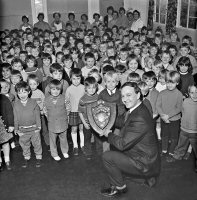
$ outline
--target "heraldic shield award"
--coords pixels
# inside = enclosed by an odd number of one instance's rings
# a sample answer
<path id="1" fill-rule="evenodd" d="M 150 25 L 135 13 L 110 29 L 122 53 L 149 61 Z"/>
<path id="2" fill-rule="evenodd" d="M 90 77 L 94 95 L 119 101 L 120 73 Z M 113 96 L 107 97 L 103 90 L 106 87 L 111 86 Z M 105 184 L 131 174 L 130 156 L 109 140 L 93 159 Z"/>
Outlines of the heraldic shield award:
<path id="1" fill-rule="evenodd" d="M 116 104 L 114 103 L 109 103 L 102 100 L 98 100 L 98 101 L 88 105 L 87 108 L 87 113 L 89 122 L 91 126 L 98 134 L 102 133 L 107 129 L 111 129 L 115 121 L 116 117 Z"/>

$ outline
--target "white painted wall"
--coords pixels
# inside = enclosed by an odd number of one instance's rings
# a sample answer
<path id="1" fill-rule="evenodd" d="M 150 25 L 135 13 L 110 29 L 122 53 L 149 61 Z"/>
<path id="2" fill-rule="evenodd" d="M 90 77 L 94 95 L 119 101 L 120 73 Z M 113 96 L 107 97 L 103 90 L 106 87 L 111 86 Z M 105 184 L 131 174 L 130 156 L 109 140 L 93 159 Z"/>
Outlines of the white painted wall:
<path id="1" fill-rule="evenodd" d="M 88 0 L 88 18 L 90 23 L 92 23 L 94 21 L 93 16 L 94 13 L 100 13 L 100 4 L 99 0 Z"/>
<path id="2" fill-rule="evenodd" d="M 147 25 L 148 14 L 149 0 L 124 0 L 124 7 L 127 11 L 130 8 L 134 9 L 132 10 L 137 10 L 139 11 L 141 15 L 141 19 L 143 20 L 145 26 L 146 25 Z"/>

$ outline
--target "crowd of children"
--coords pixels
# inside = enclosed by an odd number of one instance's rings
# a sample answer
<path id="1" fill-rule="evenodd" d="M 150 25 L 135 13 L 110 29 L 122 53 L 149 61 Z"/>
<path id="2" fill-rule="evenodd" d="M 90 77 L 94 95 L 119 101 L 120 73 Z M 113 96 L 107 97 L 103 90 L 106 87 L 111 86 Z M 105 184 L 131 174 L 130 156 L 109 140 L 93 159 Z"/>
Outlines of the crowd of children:
<path id="1" fill-rule="evenodd" d="M 10 145 L 14 147 L 13 141 L 17 142 L 15 134 L 19 136 L 19 143 L 22 149 L 24 159 L 23 168 L 28 166 L 31 155 L 30 147 L 32 143 L 36 159 L 35 167 L 40 167 L 42 163 L 42 144 L 49 146 L 51 156 L 56 161 L 62 160 L 57 149 L 57 137 L 63 157 L 67 159 L 71 155 L 77 156 L 80 148 L 88 161 L 94 156 L 91 147 L 91 142 L 95 141 L 98 154 L 113 148 L 108 143 L 106 138 L 99 137 L 93 130 L 88 120 L 87 107 L 90 103 L 93 103 L 100 99 L 112 103 L 116 103 L 117 109 L 117 115 L 123 115 L 126 111 L 121 99 L 121 85 L 128 81 L 138 83 L 143 95 L 143 101 L 154 120 L 158 138 L 161 142 L 161 155 L 165 157 L 167 162 L 183 159 L 188 159 L 188 155 L 193 148 L 197 172 L 197 90 L 196 82 L 197 64 L 191 37 L 187 35 L 180 39 L 176 31 L 172 31 L 169 37 L 165 37 L 161 29 L 149 30 L 144 26 L 137 33 L 122 26 L 109 28 L 100 21 L 90 28 L 85 27 L 72 29 L 71 23 L 65 30 L 42 30 L 28 27 L 24 30 L 3 30 L 0 35 L 1 55 L 0 103 L 1 107 L 0 112 L 0 122 L 5 124 L 0 130 L 0 146 L 4 154 L 5 166 L 11 170 L 10 153 Z M 68 133 L 71 136 L 73 150 L 69 151 Z M 0 169 L 2 169 L 2 159 L 0 155 Z M 118 128 L 112 128 L 118 135 Z M 44 143 L 40 141 L 43 135 Z"/>

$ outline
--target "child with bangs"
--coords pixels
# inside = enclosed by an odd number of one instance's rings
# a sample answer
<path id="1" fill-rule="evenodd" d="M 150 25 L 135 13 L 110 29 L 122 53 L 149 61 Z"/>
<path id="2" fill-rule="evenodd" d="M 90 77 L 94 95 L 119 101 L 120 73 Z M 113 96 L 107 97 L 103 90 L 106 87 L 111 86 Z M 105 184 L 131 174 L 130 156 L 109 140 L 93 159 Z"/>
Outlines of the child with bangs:
<path id="1" fill-rule="evenodd" d="M 85 79 L 84 84 L 85 89 L 85 93 L 80 99 L 78 109 L 79 115 L 84 127 L 83 126 L 84 136 L 84 153 L 86 157 L 87 160 L 90 160 L 92 156 L 91 141 L 92 135 L 94 131 L 92 129 L 89 123 L 89 122 L 87 114 L 87 106 L 92 103 L 97 102 L 98 98 L 97 89 L 98 91 L 98 85 L 97 81 L 94 77 L 90 76 Z"/>
<path id="2" fill-rule="evenodd" d="M 56 79 L 54 79 L 50 81 L 49 86 L 49 91 L 50 95 L 49 96 L 45 98 L 43 111 L 44 111 L 45 116 L 47 117 L 48 123 L 49 136 L 50 148 L 51 155 L 55 161 L 60 161 L 61 159 L 59 155 L 58 154 L 56 141 L 58 136 L 59 138 L 61 151 L 65 159 L 69 158 L 68 151 L 67 133 L 68 123 L 68 117 L 70 110 L 70 104 L 67 98 L 62 93 L 62 85 L 60 81 Z"/>
<path id="3" fill-rule="evenodd" d="M 139 83 L 141 80 L 140 76 L 138 76 L 140 75 L 134 72 L 132 72 L 130 73 L 129 74 L 127 78 L 127 82 L 132 82 Z"/>
<path id="4" fill-rule="evenodd" d="M 77 137 L 77 131 L 79 127 L 80 145 L 82 152 L 84 148 L 84 142 L 83 125 L 80 119 L 78 110 L 78 106 L 80 98 L 84 95 L 84 85 L 81 84 L 82 75 L 82 71 L 78 68 L 73 68 L 70 73 L 70 78 L 72 83 L 68 88 L 66 91 L 66 97 L 70 103 L 71 107 L 71 111 L 69 117 L 69 124 L 71 127 L 71 134 L 73 145 L 73 154 L 78 157 L 79 151 Z"/>
<path id="5" fill-rule="evenodd" d="M 50 79 L 49 79 L 44 82 L 43 81 L 43 86 L 46 85 L 46 87 L 44 91 L 46 98 L 49 94 L 50 89 L 47 81 L 53 80 L 56 79 L 54 80 L 59 80 L 61 82 L 62 86 L 62 93 L 64 96 L 69 85 L 67 81 L 63 79 L 63 75 L 64 71 L 63 67 L 59 64 L 57 63 L 53 63 L 50 67 L 50 75 L 51 73 Z"/>
<path id="6" fill-rule="evenodd" d="M 182 107 L 183 97 L 182 93 L 177 89 L 177 85 L 179 84 L 180 80 L 180 74 L 176 71 L 168 71 L 166 75 L 166 86 L 167 88 L 159 93 L 156 104 L 156 107 L 161 119 L 161 128 L 162 150 L 162 155 L 167 154 L 166 161 L 170 162 L 174 153 L 174 151 L 178 141 L 180 127 L 181 111 Z"/>
<path id="7" fill-rule="evenodd" d="M 24 158 L 24 162 L 22 166 L 24 168 L 25 168 L 29 165 L 29 161 L 31 157 L 31 153 L 30 148 L 32 143 L 36 157 L 36 167 L 40 167 L 41 166 L 42 154 L 42 150 L 40 134 L 41 127 L 40 112 L 39 106 L 37 105 L 36 100 L 29 98 L 29 97 L 31 90 L 29 86 L 26 82 L 22 81 L 16 84 L 16 91 L 18 98 L 19 99 L 15 101 L 14 106 L 14 125 L 15 133 L 19 135 L 19 143 L 22 149 Z"/>

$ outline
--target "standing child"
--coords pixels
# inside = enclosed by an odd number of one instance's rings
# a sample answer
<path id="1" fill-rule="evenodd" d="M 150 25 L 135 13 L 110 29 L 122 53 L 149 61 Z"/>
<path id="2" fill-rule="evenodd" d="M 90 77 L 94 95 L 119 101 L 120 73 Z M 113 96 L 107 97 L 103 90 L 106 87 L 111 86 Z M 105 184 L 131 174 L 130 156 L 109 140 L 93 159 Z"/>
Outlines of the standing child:
<path id="1" fill-rule="evenodd" d="M 49 145 L 49 137 L 47 128 L 46 124 L 46 120 L 43 112 L 43 109 L 45 97 L 44 93 L 40 90 L 38 88 L 39 84 L 39 80 L 37 76 L 34 74 L 30 74 L 28 77 L 28 81 L 27 81 L 29 86 L 31 90 L 31 98 L 36 100 L 37 103 L 40 109 L 41 119 L 41 129 L 42 127 L 41 131 L 44 138 L 45 143 L 48 147 Z"/>
<path id="2" fill-rule="evenodd" d="M 114 71 L 108 71 L 104 76 L 104 80 L 106 88 L 100 93 L 98 99 L 100 99 L 107 102 L 112 103 L 116 103 L 116 107 L 117 113 L 118 116 L 124 113 L 125 111 L 125 107 L 123 103 L 122 103 L 120 90 L 117 89 L 117 86 L 119 82 L 119 78 L 117 73 Z M 103 144 L 100 141 L 100 144 L 102 144 L 102 150 L 103 152 L 109 150 L 109 143 L 105 141 L 107 140 L 103 138 L 101 139 L 104 139 Z M 99 142 L 99 140 L 95 140 L 98 142 Z M 99 144 L 98 145 L 99 147 Z M 99 149 L 98 150 L 99 152 Z"/>
<path id="3" fill-rule="evenodd" d="M 155 119 L 156 118 L 158 114 L 156 108 L 156 104 L 157 98 L 159 93 L 155 88 L 157 81 L 157 79 L 155 73 L 152 71 L 148 71 L 150 72 L 145 72 L 142 77 L 142 80 L 148 85 L 149 89 L 149 93 L 147 97 L 147 98 L 150 102 L 152 107 L 153 113 L 153 119 Z"/>
<path id="4" fill-rule="evenodd" d="M 61 94 L 62 89 L 62 85 L 60 81 L 56 79 L 53 79 L 49 84 L 50 92 L 50 96 L 46 97 L 44 104 L 44 108 L 43 110 L 47 118 L 48 122 L 49 137 L 50 145 L 51 156 L 53 157 L 55 161 L 60 161 L 61 158 L 60 158 L 58 154 L 56 140 L 58 136 L 60 140 L 60 147 L 64 158 L 68 158 L 69 157 L 68 152 L 67 131 L 68 125 L 68 115 L 70 110 L 70 106 L 69 103 L 65 97 L 66 96 Z"/>
<path id="5" fill-rule="evenodd" d="M 177 87 L 182 93 L 184 98 L 187 98 L 188 96 L 188 87 L 194 84 L 194 79 L 192 75 L 192 67 L 189 57 L 184 56 L 180 58 L 178 62 L 176 68 L 177 66 L 177 70 L 180 74 L 180 82 L 178 86 Z"/>
<path id="6" fill-rule="evenodd" d="M 195 171 L 197 174 L 197 121 L 196 123 L 197 115 L 197 87 L 194 85 L 188 87 L 189 98 L 186 98 L 183 103 L 182 108 L 181 128 L 181 130 L 178 144 L 175 150 L 173 157 L 175 159 L 180 160 L 183 158 L 187 151 L 188 145 L 191 144 L 194 152 L 195 158 Z"/>
<path id="7" fill-rule="evenodd" d="M 34 99 L 30 99 L 29 96 L 30 92 L 30 88 L 26 82 L 23 81 L 19 83 L 18 82 L 15 89 L 19 99 L 15 102 L 14 107 L 14 121 L 15 131 L 19 136 L 19 143 L 22 149 L 24 158 L 24 162 L 22 166 L 25 169 L 28 165 L 29 161 L 31 157 L 31 153 L 30 148 L 32 143 L 36 157 L 36 167 L 40 167 L 41 166 L 42 154 L 42 149 L 40 135 L 41 126 L 40 113 L 39 107 Z"/>
<path id="8" fill-rule="evenodd" d="M 98 99 L 98 95 L 96 92 L 98 88 L 97 86 L 98 86 L 96 79 L 93 77 L 89 77 L 85 79 L 84 83 L 85 89 L 85 93 L 81 98 L 79 102 L 79 106 L 78 109 L 80 118 L 84 126 L 83 128 L 84 134 L 84 152 L 86 156 L 87 160 L 90 160 L 92 155 L 91 144 L 91 139 L 93 132 L 93 131 L 90 126 L 87 114 L 87 105 L 96 102 Z"/>
<path id="9" fill-rule="evenodd" d="M 164 154 L 168 153 L 167 160 L 168 161 L 170 161 L 174 152 L 174 150 L 177 144 L 179 135 L 181 112 L 183 97 L 181 92 L 177 89 L 177 85 L 179 84 L 180 78 L 180 74 L 176 71 L 168 71 L 166 75 L 166 84 L 167 88 L 159 93 L 156 105 L 157 110 L 161 118 L 161 128 L 162 150 L 162 154 Z"/>
<path id="10" fill-rule="evenodd" d="M 49 71 L 50 67 L 51 63 L 52 63 L 52 59 L 49 53 L 43 53 L 42 56 L 43 65 L 41 69 L 41 71 L 43 75 L 43 80 L 45 81 L 47 78 L 48 77 L 50 76 L 50 69 Z"/>
<path id="11" fill-rule="evenodd" d="M 70 103 L 71 107 L 71 111 L 69 117 L 69 124 L 71 127 L 71 134 L 73 145 L 73 153 L 76 157 L 78 155 L 78 151 L 77 134 L 77 130 L 79 127 L 80 142 L 80 146 L 82 149 L 83 151 L 84 143 L 83 125 L 82 123 L 79 116 L 78 110 L 78 106 L 80 98 L 84 95 L 84 85 L 81 84 L 82 73 L 80 69 L 79 68 L 76 68 L 72 69 L 70 74 L 72 85 L 68 87 L 68 88 L 66 91 L 66 97 Z"/>
<path id="12" fill-rule="evenodd" d="M 13 109 L 11 103 L 7 97 L 2 94 L 0 94 L 0 133 L 0 144 L 2 148 L 4 154 L 4 158 L 7 170 L 11 170 L 10 155 L 10 149 L 9 140 L 14 136 L 11 134 L 14 130 L 14 120 Z M 2 161 L 1 152 L 0 155 L 0 171 L 2 171 L 3 170 L 2 165 Z"/>

